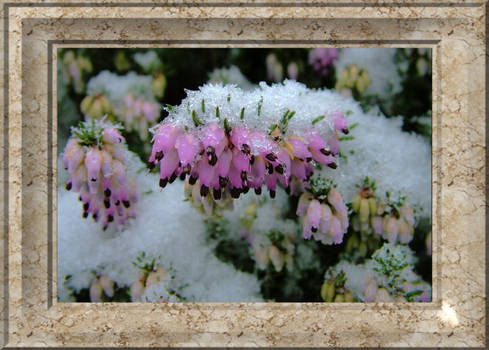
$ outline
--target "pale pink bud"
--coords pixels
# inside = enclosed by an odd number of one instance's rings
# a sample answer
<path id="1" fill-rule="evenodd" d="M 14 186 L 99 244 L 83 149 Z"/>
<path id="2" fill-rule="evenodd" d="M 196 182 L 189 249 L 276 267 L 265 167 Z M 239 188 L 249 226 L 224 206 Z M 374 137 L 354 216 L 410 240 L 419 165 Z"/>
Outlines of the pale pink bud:
<path id="1" fill-rule="evenodd" d="M 112 143 L 117 144 L 124 142 L 125 140 L 120 134 L 116 128 L 112 127 L 105 127 L 104 131 L 103 132 L 103 138 L 104 142 Z"/>
<path id="2" fill-rule="evenodd" d="M 110 280 L 107 276 L 103 275 L 99 277 L 99 282 L 103 289 L 105 294 L 109 297 L 112 298 L 114 294 L 114 282 Z"/>
<path id="3" fill-rule="evenodd" d="M 313 199 L 310 203 L 308 208 L 307 211 L 307 219 L 306 224 L 311 227 L 312 232 L 317 232 L 319 228 L 319 224 L 321 219 L 321 212 L 322 214 L 321 204 L 315 199 Z"/>
<path id="4" fill-rule="evenodd" d="M 131 299 L 133 302 L 138 301 L 139 301 L 144 293 L 145 288 L 143 284 L 140 280 L 139 280 L 132 284 L 130 291 L 131 293 Z"/>
<path id="5" fill-rule="evenodd" d="M 378 235 L 382 235 L 383 234 L 382 225 L 382 218 L 379 216 L 375 216 L 371 218 L 371 223 L 373 230 L 374 228 L 374 233 Z"/>
<path id="6" fill-rule="evenodd" d="M 330 231 L 332 214 L 330 207 L 327 205 L 321 205 L 321 210 L 320 231 L 321 233 L 326 234 Z"/>
<path id="7" fill-rule="evenodd" d="M 298 206 L 296 211 L 296 215 L 299 216 L 304 216 L 309 206 L 309 203 L 312 197 L 311 196 L 308 192 L 304 192 L 300 197 L 298 202 Z"/>
<path id="8" fill-rule="evenodd" d="M 85 160 L 85 164 L 87 171 L 87 176 L 90 182 L 91 181 L 95 181 L 98 179 L 98 175 L 101 167 L 102 161 L 103 161 L 101 151 L 96 147 L 94 146 L 89 148 L 86 154 Z"/>
<path id="9" fill-rule="evenodd" d="M 93 302 L 100 302 L 101 300 L 103 289 L 98 280 L 96 278 L 92 283 L 90 287 L 90 300 Z"/>

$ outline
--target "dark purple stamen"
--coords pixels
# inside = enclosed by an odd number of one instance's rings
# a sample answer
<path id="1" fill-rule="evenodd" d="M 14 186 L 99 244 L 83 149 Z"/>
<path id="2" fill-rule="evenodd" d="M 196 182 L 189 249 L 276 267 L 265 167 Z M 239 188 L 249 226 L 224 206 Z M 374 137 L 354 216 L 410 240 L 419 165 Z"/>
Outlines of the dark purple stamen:
<path id="1" fill-rule="evenodd" d="M 165 188 L 168 182 L 168 179 L 166 178 L 160 178 L 159 182 L 159 186 L 162 188 Z"/>

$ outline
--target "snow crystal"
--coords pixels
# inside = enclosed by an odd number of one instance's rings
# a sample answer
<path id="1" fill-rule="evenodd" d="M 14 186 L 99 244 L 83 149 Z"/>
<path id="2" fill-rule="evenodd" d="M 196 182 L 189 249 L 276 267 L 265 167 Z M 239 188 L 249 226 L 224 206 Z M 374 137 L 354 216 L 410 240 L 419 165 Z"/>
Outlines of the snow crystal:
<path id="1" fill-rule="evenodd" d="M 108 97 L 110 103 L 116 106 L 123 104 L 124 98 L 129 93 L 136 97 L 144 99 L 151 102 L 156 102 L 151 88 L 152 80 L 151 76 L 138 75 L 134 72 L 130 72 L 126 75 L 122 76 L 106 71 L 102 71 L 96 76 L 90 79 L 87 85 L 87 95 L 95 95 L 102 93 Z"/>
<path id="2" fill-rule="evenodd" d="M 338 103 L 338 94 L 328 90 L 316 90 L 308 89 L 305 85 L 292 80 L 286 80 L 282 83 L 269 85 L 263 82 L 256 89 L 249 91 L 244 91 L 235 85 L 205 84 L 195 91 L 186 90 L 187 96 L 180 105 L 170 108 L 168 117 L 165 122 L 195 130 L 193 114 L 204 124 L 215 122 L 221 124 L 226 118 L 231 128 L 241 125 L 249 129 L 268 132 L 271 126 L 279 124 L 284 115 L 288 112 L 296 112 L 288 123 L 287 136 L 294 135 L 301 136 L 303 132 L 313 127 L 312 122 L 321 115 L 327 116 L 313 125 L 319 131 L 322 137 L 327 139 L 334 133 L 333 119 L 326 117 L 336 112 L 345 112 Z M 217 107 L 220 113 L 216 113 Z"/>

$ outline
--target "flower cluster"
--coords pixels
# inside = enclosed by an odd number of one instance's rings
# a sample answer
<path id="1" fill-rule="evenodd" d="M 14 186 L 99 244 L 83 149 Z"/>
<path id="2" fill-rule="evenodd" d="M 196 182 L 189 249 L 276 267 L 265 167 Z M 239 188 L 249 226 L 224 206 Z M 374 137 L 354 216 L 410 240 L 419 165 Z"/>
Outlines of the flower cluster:
<path id="1" fill-rule="evenodd" d="M 142 140 L 146 140 L 148 136 L 148 128 L 154 125 L 159 117 L 161 107 L 156 101 L 155 96 L 162 96 L 166 87 L 166 79 L 161 72 L 156 73 L 155 77 L 148 75 L 138 75 L 133 72 L 120 76 L 107 71 L 102 71 L 95 77 L 91 79 L 88 84 L 87 91 L 88 95 L 82 103 L 82 111 L 90 117 L 96 118 L 100 118 L 105 114 L 109 114 L 110 118 L 115 118 L 124 125 L 125 129 L 129 131 L 134 130 L 139 134 Z"/>
<path id="2" fill-rule="evenodd" d="M 344 273 L 340 273 L 334 277 L 331 273 L 331 270 L 327 270 L 325 280 L 321 288 L 321 295 L 322 299 L 326 302 L 354 302 L 353 293 L 345 287 L 345 277 Z"/>
<path id="3" fill-rule="evenodd" d="M 342 261 L 327 271 L 325 276 L 326 280 L 334 276 L 344 275 L 345 285 L 353 294 L 355 298 L 363 302 L 406 302 L 408 301 L 427 302 L 431 300 L 431 288 L 429 284 L 425 282 L 413 271 L 416 260 L 412 251 L 406 246 L 386 243 L 373 254 L 371 259 L 360 265 L 355 265 L 345 261 Z"/>
<path id="4" fill-rule="evenodd" d="M 120 118 L 128 130 L 136 130 L 143 140 L 147 138 L 148 134 L 148 128 L 156 122 L 160 114 L 160 108 L 159 104 L 137 97 L 129 93 L 124 97 L 124 107 L 122 108 Z"/>
<path id="5" fill-rule="evenodd" d="M 108 298 L 112 298 L 114 295 L 114 282 L 105 275 L 101 275 L 95 277 L 90 286 L 89 295 L 90 293 L 90 300 L 93 302 L 98 302 L 102 301 L 102 297 L 105 296 Z"/>
<path id="6" fill-rule="evenodd" d="M 321 76 L 325 76 L 329 73 L 333 66 L 334 61 L 338 58 L 338 49 L 334 48 L 316 48 L 309 51 L 309 64 L 313 66 L 314 70 L 318 72 Z"/>
<path id="7" fill-rule="evenodd" d="M 185 195 L 195 209 L 196 209 L 202 214 L 209 216 L 218 215 L 219 212 L 224 209 L 231 209 L 233 206 L 233 201 L 227 192 L 224 192 L 219 200 L 217 200 L 211 196 L 202 196 L 200 192 L 201 188 L 200 180 L 197 180 L 194 184 L 190 184 L 190 178 L 187 178 L 185 182 Z M 173 182 L 174 178 L 170 178 L 169 183 Z"/>
<path id="8" fill-rule="evenodd" d="M 182 301 L 182 297 L 179 296 L 171 286 L 174 276 L 172 276 L 171 271 L 157 264 L 157 259 L 151 258 L 143 252 L 136 258 L 136 261 L 132 264 L 139 269 L 138 278 L 130 287 L 131 300 L 134 302 L 171 302 Z"/>
<path id="9" fill-rule="evenodd" d="M 72 136 L 68 142 L 63 155 L 62 165 L 68 172 L 70 177 L 66 185 L 66 190 L 71 190 L 80 194 L 79 198 L 83 205 L 83 218 L 89 217 L 90 213 L 95 221 L 102 219 L 104 231 L 112 221 L 119 230 L 129 217 L 135 217 L 135 209 L 131 204 L 137 201 L 137 192 L 134 184 L 127 178 L 124 164 L 123 147 L 124 139 L 113 125 L 97 120 L 92 120 L 88 122 L 82 122 L 78 128 L 72 128 Z"/>
<path id="10" fill-rule="evenodd" d="M 108 99 L 104 94 L 101 93 L 96 95 L 88 95 L 83 99 L 81 103 L 80 108 L 85 117 L 85 120 L 94 119 L 101 119 L 107 115 L 113 116 L 113 109 Z"/>
<path id="11" fill-rule="evenodd" d="M 336 81 L 335 89 L 339 91 L 348 96 L 356 96 L 365 92 L 368 87 L 370 83 L 370 79 L 369 75 L 367 71 L 363 69 L 359 69 L 357 65 L 354 64 L 345 68 L 345 69 L 341 74 L 337 82 Z"/>
<path id="12" fill-rule="evenodd" d="M 265 240 L 263 237 L 255 236 L 251 236 L 251 241 L 253 252 L 253 257 L 259 269 L 264 270 L 270 262 L 277 272 L 281 272 L 284 266 L 290 271 L 293 269 L 293 260 L 295 247 L 293 243 L 293 236 L 287 236 L 277 231 L 271 231 L 267 233 Z"/>
<path id="13" fill-rule="evenodd" d="M 318 177 L 310 182 L 311 187 L 300 196 L 296 214 L 302 218 L 303 231 L 302 234 L 305 239 L 309 239 L 313 236 L 324 244 L 337 244 L 342 243 L 344 234 L 348 227 L 348 210 L 340 194 L 334 189 L 332 185 L 323 179 Z"/>
<path id="14" fill-rule="evenodd" d="M 283 113 L 281 118 L 269 126 L 268 132 L 248 127 L 242 122 L 245 118 L 245 106 L 235 111 L 237 115 L 226 118 L 220 116 L 219 106 L 214 106 L 215 116 L 211 119 L 204 99 L 202 99 L 199 113 L 206 114 L 207 119 L 212 120 L 205 124 L 195 110 L 189 111 L 193 125 L 179 125 L 170 118 L 154 129 L 153 146 L 149 162 L 150 169 L 160 164 L 160 186 L 164 187 L 179 176 L 183 178 L 188 177 L 189 185 L 194 185 L 200 180 L 200 195 L 205 198 L 210 192 L 215 200 L 220 200 L 226 191 L 232 198 L 236 198 L 252 189 L 259 195 L 262 190 L 262 184 L 266 185 L 273 199 L 275 195 L 278 182 L 287 190 L 292 177 L 304 182 L 313 174 L 313 166 L 317 163 L 333 168 L 337 166 L 335 156 L 338 151 L 338 140 L 337 131 L 348 133 L 347 123 L 341 112 L 321 116 L 300 134 L 287 134 L 288 124 L 297 112 L 288 109 Z M 327 118 L 331 124 L 332 131 L 326 139 L 314 127 L 314 123 Z M 259 119 L 263 100 L 259 100 L 254 118 Z M 247 93 L 234 87 L 242 94 Z M 233 120 L 233 126 L 229 120 Z"/>
<path id="15" fill-rule="evenodd" d="M 83 79 L 83 76 L 92 72 L 92 65 L 90 60 L 83 56 L 76 56 L 74 51 L 70 50 L 65 53 L 63 57 L 62 62 L 63 81 L 65 85 L 73 84 L 76 93 L 83 93 L 85 89 L 85 83 Z"/>

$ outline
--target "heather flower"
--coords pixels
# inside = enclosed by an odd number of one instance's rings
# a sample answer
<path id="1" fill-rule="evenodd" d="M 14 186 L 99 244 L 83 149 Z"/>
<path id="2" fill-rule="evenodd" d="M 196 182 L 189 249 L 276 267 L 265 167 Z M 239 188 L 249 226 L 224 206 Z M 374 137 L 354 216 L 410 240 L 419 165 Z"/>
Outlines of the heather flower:
<path id="1" fill-rule="evenodd" d="M 324 77 L 329 73 L 333 66 L 334 62 L 338 57 L 338 49 L 334 48 L 316 48 L 309 51 L 309 61 L 308 59 L 309 64 L 313 66 L 314 70 Z"/>
<path id="2" fill-rule="evenodd" d="M 133 282 L 130 288 L 131 300 L 134 302 L 172 302 L 181 301 L 184 299 L 177 294 L 173 285 L 172 281 L 174 277 L 171 269 L 166 269 L 159 263 L 159 259 L 148 257 L 143 251 L 132 264 L 139 270 L 137 280 Z"/>
<path id="3" fill-rule="evenodd" d="M 225 193 L 232 198 L 236 198 L 252 189 L 259 195 L 262 191 L 262 186 L 266 185 L 271 197 L 275 196 L 278 183 L 289 192 L 292 181 L 306 183 L 311 176 L 317 163 L 336 169 L 338 132 L 348 133 L 348 129 L 342 113 L 336 110 L 317 118 L 310 118 L 308 128 L 300 125 L 295 133 L 289 129 L 297 112 L 287 109 L 280 118 L 267 118 L 270 122 L 268 129 L 253 127 L 266 119 L 259 116 L 261 109 L 269 108 L 262 97 L 258 102 L 255 115 L 245 114 L 250 102 L 246 98 L 247 93 L 253 99 L 257 92 L 245 92 L 235 87 L 225 87 L 218 85 L 205 85 L 201 90 L 200 96 L 215 99 L 220 97 L 224 99 L 224 106 L 215 102 L 211 104 L 204 98 L 200 99 L 197 110 L 189 108 L 191 102 L 195 104 L 199 92 L 188 92 L 189 96 L 180 106 L 168 108 L 169 116 L 164 122 L 153 128 L 153 146 L 149 162 L 150 169 L 160 164 L 160 186 L 164 187 L 179 177 L 183 180 L 188 178 L 188 185 L 193 186 L 199 181 L 201 197 L 211 196 L 216 200 L 220 200 Z M 244 102 L 247 107 L 236 105 L 230 110 L 228 105 L 233 95 Z M 282 86 L 272 86 L 270 90 L 281 90 Z M 306 184 L 299 186 L 294 183 L 294 189 L 300 187 L 307 188 Z M 315 129 L 320 123 L 322 127 L 321 132 Z M 220 110 L 227 112 L 221 116 Z"/>
<path id="4" fill-rule="evenodd" d="M 84 76 L 92 72 L 92 65 L 89 59 L 83 56 L 79 55 L 75 55 L 74 51 L 71 50 L 66 52 L 63 56 L 62 63 L 63 81 L 66 85 L 73 84 L 74 89 L 76 93 L 80 94 L 84 92 L 85 86 Z"/>
<path id="5" fill-rule="evenodd" d="M 332 278 L 342 281 L 344 280 L 344 287 L 351 291 L 356 299 L 365 302 L 427 302 L 431 301 L 431 286 L 414 272 L 414 264 L 416 259 L 411 250 L 406 246 L 386 243 L 372 255 L 372 259 L 367 260 L 362 264 L 355 265 L 344 260 L 329 269 L 325 275 L 325 280 L 331 282 Z"/>
<path id="6" fill-rule="evenodd" d="M 346 67 L 344 71 L 341 74 L 335 85 L 335 89 L 339 91 L 344 95 L 349 96 L 356 96 L 363 94 L 367 89 L 371 81 L 369 75 L 367 71 L 363 69 L 359 69 L 357 65 L 353 64 L 353 65 Z"/>
<path id="7" fill-rule="evenodd" d="M 337 275 L 333 275 L 329 269 L 326 273 L 325 280 L 322 286 L 320 292 L 322 299 L 326 302 L 355 302 L 353 294 L 345 285 L 345 277 L 344 273 L 340 273 Z"/>
<path id="8" fill-rule="evenodd" d="M 88 95 L 83 99 L 81 103 L 80 108 L 85 117 L 85 120 L 96 119 L 101 119 L 109 114 L 113 119 L 113 110 L 111 105 L 107 97 L 101 93 L 96 95 Z"/>
<path id="9" fill-rule="evenodd" d="M 85 104 L 89 107 L 85 113 L 86 118 L 101 118 L 105 113 L 109 114 L 113 121 L 117 120 L 123 124 L 126 130 L 137 132 L 144 141 L 148 136 L 148 128 L 154 125 L 160 117 L 161 106 L 156 101 L 155 96 L 159 96 L 162 94 L 166 84 L 162 75 L 157 73 L 154 79 L 152 75 L 138 75 L 133 72 L 120 76 L 107 71 L 103 71 L 88 81 L 87 91 L 88 95 Z M 110 110 L 104 109 L 99 106 L 94 102 L 92 107 L 91 98 L 102 95 L 107 100 L 102 104 L 110 106 Z"/>
<path id="10" fill-rule="evenodd" d="M 93 302 L 98 302 L 102 301 L 103 294 L 108 298 L 112 298 L 114 295 L 114 282 L 105 275 L 101 275 L 96 277 L 95 277 L 90 286 L 89 292 L 90 296 L 90 300 Z"/>
<path id="11" fill-rule="evenodd" d="M 141 139 L 146 139 L 148 135 L 148 128 L 156 122 L 160 114 L 160 105 L 151 101 L 136 97 L 129 93 L 124 97 L 124 104 L 120 112 L 120 118 L 128 130 L 135 130 L 140 135 Z"/>
<path id="12" fill-rule="evenodd" d="M 342 243 L 344 235 L 348 228 L 348 210 L 340 194 L 334 188 L 331 182 L 326 181 L 321 178 L 317 178 L 310 181 L 311 186 L 300 196 L 296 213 L 302 220 L 303 229 L 302 234 L 304 239 L 310 239 L 313 235 L 316 240 L 320 241 L 324 244 L 337 244 Z"/>
<path id="13" fill-rule="evenodd" d="M 387 203 L 374 195 L 376 189 L 375 182 L 371 182 L 368 177 L 363 182 L 358 193 L 354 198 L 352 202 L 352 209 L 353 213 L 351 221 L 353 230 L 364 234 L 374 234 L 392 243 L 398 242 L 402 244 L 407 244 L 413 239 L 415 220 L 413 209 L 406 204 L 405 197 L 401 197 L 397 202 L 391 200 L 389 194 Z"/>
<path id="14" fill-rule="evenodd" d="M 79 128 L 72 128 L 72 136 L 68 142 L 63 155 L 62 164 L 70 176 L 65 189 L 80 193 L 79 198 L 83 205 L 83 217 L 85 218 L 91 215 L 95 221 L 101 220 L 104 231 L 112 221 L 119 230 L 129 217 L 135 217 L 135 212 L 133 204 L 137 201 L 137 194 L 135 185 L 126 175 L 122 150 L 124 139 L 119 133 L 117 127 L 103 121 L 93 121 L 80 123 Z"/>
<path id="15" fill-rule="evenodd" d="M 282 65 L 275 54 L 271 53 L 266 58 L 267 77 L 269 81 L 278 82 L 282 81 L 283 77 L 283 67 Z"/>
<path id="16" fill-rule="evenodd" d="M 287 71 L 289 79 L 296 80 L 297 80 L 299 69 L 298 64 L 295 62 L 290 62 L 287 67 Z"/>

